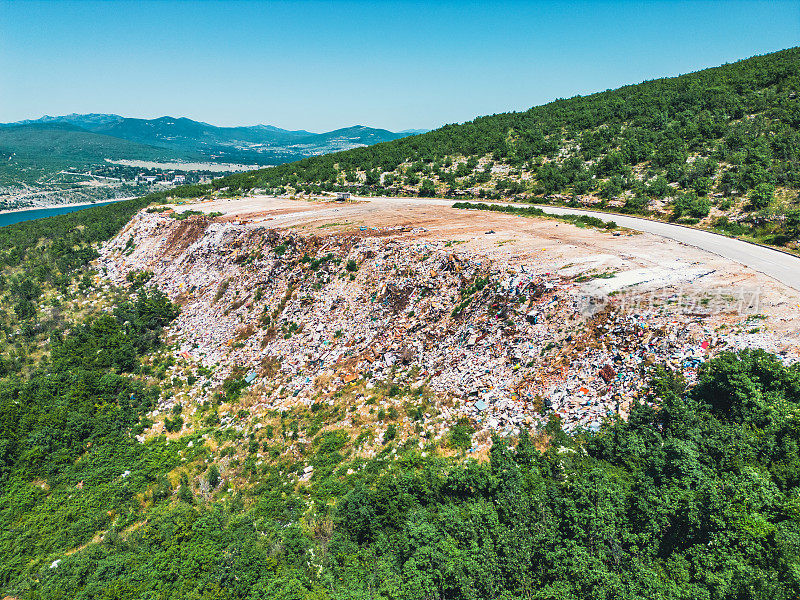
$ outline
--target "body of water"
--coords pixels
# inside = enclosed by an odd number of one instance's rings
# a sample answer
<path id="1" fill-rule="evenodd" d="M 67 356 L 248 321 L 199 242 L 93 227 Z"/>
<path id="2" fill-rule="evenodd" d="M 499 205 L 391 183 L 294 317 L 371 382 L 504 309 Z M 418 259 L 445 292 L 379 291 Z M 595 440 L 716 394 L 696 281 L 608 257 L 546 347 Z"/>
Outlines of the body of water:
<path id="1" fill-rule="evenodd" d="M 65 214 L 89 208 L 107 205 L 113 202 L 98 202 L 93 204 L 79 205 L 66 205 L 52 208 L 48 208 L 14 211 L 0 214 L 0 227 L 9 225 L 25 221 L 38 219 L 46 217 Z"/>

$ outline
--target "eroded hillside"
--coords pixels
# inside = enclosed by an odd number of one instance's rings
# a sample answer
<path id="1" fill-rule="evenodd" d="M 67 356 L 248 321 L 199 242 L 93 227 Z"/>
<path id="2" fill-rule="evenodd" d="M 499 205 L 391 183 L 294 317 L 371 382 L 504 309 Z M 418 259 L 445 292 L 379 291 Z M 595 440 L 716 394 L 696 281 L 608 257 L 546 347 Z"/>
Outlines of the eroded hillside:
<path id="1" fill-rule="evenodd" d="M 522 428 L 542 434 L 549 419 L 559 417 L 564 430 L 597 429 L 606 417 L 627 416 L 631 401 L 643 396 L 647 373 L 659 366 L 683 373 L 691 382 L 699 365 L 718 350 L 741 346 L 748 327 L 751 334 L 761 319 L 734 297 L 680 307 L 668 293 L 661 302 L 626 310 L 622 297 L 596 297 L 608 281 L 634 286 L 644 280 L 640 271 L 585 271 L 567 263 L 561 271 L 477 252 L 450 241 L 399 235 L 424 231 L 401 226 L 362 227 L 348 231 L 273 229 L 258 221 L 195 216 L 179 219 L 168 213 L 141 212 L 103 251 L 98 265 L 115 284 L 157 285 L 184 308 L 167 333 L 174 346 L 148 368 L 166 390 L 144 437 L 165 431 L 197 430 L 220 424 L 249 434 L 251 460 L 267 460 L 283 454 L 301 462 L 327 433 L 336 432 L 346 450 L 364 458 L 416 445 L 427 451 L 484 453 L 493 435 L 516 436 Z M 679 284 L 705 277 L 714 270 L 685 264 L 675 275 L 660 275 L 663 284 Z M 762 336 L 762 345 L 775 341 Z"/>

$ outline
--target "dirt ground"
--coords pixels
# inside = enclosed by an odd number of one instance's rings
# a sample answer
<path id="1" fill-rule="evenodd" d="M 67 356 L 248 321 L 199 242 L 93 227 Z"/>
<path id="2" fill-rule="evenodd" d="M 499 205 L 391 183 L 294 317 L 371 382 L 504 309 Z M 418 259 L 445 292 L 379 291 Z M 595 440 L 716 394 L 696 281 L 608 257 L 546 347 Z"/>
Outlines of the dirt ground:
<path id="1" fill-rule="evenodd" d="M 753 336 L 771 335 L 776 349 L 790 347 L 794 355 L 800 347 L 800 293 L 764 275 L 711 253 L 651 234 L 626 231 L 617 234 L 588 228 L 581 228 L 549 218 L 535 218 L 451 208 L 452 201 L 431 199 L 377 198 L 346 203 L 254 196 L 239 199 L 223 199 L 179 206 L 175 209 L 224 213 L 220 219 L 269 228 L 292 228 L 322 236 L 343 234 L 371 236 L 390 236 L 399 240 L 438 240 L 450 242 L 461 252 L 466 251 L 492 259 L 510 260 L 537 271 L 585 278 L 587 291 L 599 294 L 628 294 L 633 304 L 653 298 L 687 298 L 682 304 L 696 302 L 707 312 L 709 307 L 719 307 L 709 317 L 709 324 L 741 321 L 742 310 L 759 321 L 748 333 Z"/>

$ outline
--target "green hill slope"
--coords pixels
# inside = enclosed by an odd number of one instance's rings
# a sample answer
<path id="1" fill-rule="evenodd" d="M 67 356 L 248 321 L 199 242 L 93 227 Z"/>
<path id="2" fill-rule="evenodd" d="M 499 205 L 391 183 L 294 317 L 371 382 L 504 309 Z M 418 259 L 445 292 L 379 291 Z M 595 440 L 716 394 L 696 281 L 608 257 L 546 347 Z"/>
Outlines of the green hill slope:
<path id="1" fill-rule="evenodd" d="M 67 168 L 81 168 L 103 163 L 104 159 L 172 160 L 202 158 L 197 154 L 158 148 L 88 131 L 76 126 L 62 123 L 28 124 L 0 128 L 0 182 L 9 183 L 34 181 L 43 174 Z"/>
<path id="2" fill-rule="evenodd" d="M 797 96 L 800 85 L 800 49 L 794 48 L 677 77 L 660 79 L 589 95 L 560 100 L 522 112 L 485 116 L 463 124 L 445 126 L 429 133 L 231 177 L 218 184 L 235 188 L 277 188 L 291 186 L 294 190 L 347 189 L 363 194 L 444 195 L 458 197 L 510 197 L 526 200 L 554 197 L 588 205 L 610 206 L 630 212 L 654 212 L 684 220 L 717 220 L 724 215 L 748 223 L 782 222 L 783 214 L 795 208 L 800 184 L 800 106 Z M 758 216 L 750 214 L 755 210 L 768 211 Z"/>

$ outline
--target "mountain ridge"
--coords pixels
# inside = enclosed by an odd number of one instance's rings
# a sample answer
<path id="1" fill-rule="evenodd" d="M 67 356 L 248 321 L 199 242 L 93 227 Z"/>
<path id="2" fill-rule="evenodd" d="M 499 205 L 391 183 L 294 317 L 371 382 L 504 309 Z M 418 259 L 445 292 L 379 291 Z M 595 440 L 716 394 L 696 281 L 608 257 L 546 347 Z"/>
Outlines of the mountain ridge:
<path id="1" fill-rule="evenodd" d="M 394 132 L 384 129 L 355 125 L 321 133 L 304 130 L 288 130 L 273 125 L 261 124 L 238 126 L 219 126 L 185 117 L 163 116 L 151 119 L 125 117 L 115 114 L 95 113 L 73 114 L 58 116 L 45 115 L 40 118 L 1 124 L 0 128 L 24 125 L 51 125 L 61 123 L 71 124 L 93 133 L 102 134 L 150 146 L 182 151 L 198 152 L 217 158 L 225 157 L 243 159 L 250 155 L 254 162 L 282 162 L 286 159 L 292 159 L 378 143 L 416 134 L 412 132 Z M 290 146 L 298 146 L 300 152 L 289 150 Z"/>

